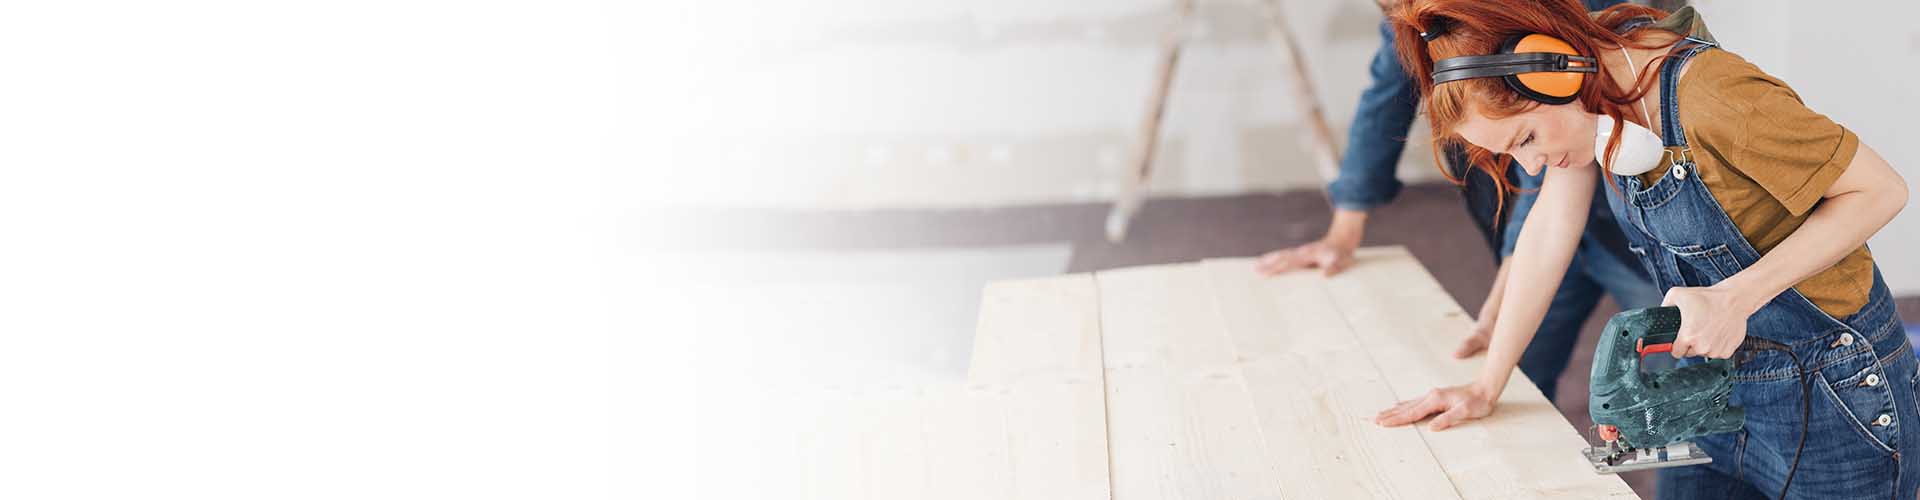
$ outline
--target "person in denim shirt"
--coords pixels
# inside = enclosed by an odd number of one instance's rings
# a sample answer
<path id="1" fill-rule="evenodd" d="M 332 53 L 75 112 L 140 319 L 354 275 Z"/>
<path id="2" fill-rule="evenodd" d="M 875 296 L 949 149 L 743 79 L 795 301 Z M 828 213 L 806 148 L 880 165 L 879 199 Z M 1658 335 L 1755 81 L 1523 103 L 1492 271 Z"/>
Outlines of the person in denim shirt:
<path id="1" fill-rule="evenodd" d="M 1294 269 L 1316 267 L 1332 275 L 1346 268 L 1362 238 L 1368 209 L 1393 201 L 1404 184 L 1396 178 L 1396 167 L 1420 97 L 1401 65 L 1390 26 L 1384 21 L 1378 26 L 1383 40 L 1370 65 L 1372 82 L 1362 95 L 1349 135 L 1347 152 L 1341 160 L 1338 176 L 1327 188 L 1336 213 L 1323 239 L 1298 247 L 1269 252 L 1259 259 L 1258 271 L 1270 275 Z M 1541 326 L 1521 358 L 1520 369 L 1550 401 L 1556 398 L 1556 382 L 1567 366 L 1581 329 L 1603 295 L 1610 295 L 1624 309 L 1658 306 L 1662 297 L 1626 248 L 1625 240 L 1601 196 L 1596 196 L 1587 232 Z M 1521 224 L 1533 204 L 1542 176 L 1528 176 L 1521 168 L 1510 168 L 1507 182 L 1521 189 L 1502 206 L 1502 191 L 1484 174 L 1465 167 L 1464 153 L 1456 148 L 1445 148 L 1450 177 L 1462 181 L 1468 209 L 1499 261 L 1512 254 Z M 1454 356 L 1465 359 L 1484 350 L 1499 310 L 1507 275 L 1504 261 L 1470 335 L 1457 350 Z M 1585 0 L 1586 8 L 1597 11 L 1624 2 L 1617 0 Z M 1397 0 L 1381 0 L 1383 11 Z"/>

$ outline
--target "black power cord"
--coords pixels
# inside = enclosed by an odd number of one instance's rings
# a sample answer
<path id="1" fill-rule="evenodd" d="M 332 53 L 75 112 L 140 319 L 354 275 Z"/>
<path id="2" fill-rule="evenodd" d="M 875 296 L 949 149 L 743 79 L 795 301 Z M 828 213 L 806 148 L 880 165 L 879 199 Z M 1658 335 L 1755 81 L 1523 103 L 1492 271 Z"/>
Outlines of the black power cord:
<path id="1" fill-rule="evenodd" d="M 1786 499 L 1806 442 L 1810 417 L 1810 379 L 1803 363 L 1794 351 L 1786 345 L 1771 341 L 1749 337 L 1745 343 L 1759 350 L 1773 350 L 1785 352 L 1791 357 L 1796 366 L 1802 390 L 1802 418 L 1799 439 L 1794 456 L 1780 494 L 1778 498 Z"/>

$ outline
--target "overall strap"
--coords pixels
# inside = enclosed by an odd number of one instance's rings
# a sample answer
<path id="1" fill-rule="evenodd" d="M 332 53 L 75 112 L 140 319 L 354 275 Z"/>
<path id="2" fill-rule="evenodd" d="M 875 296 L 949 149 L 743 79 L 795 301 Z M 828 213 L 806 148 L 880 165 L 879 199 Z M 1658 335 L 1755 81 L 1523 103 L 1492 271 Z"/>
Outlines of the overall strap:
<path id="1" fill-rule="evenodd" d="M 1677 87 L 1679 74 L 1685 63 L 1699 53 L 1714 46 L 1714 44 L 1691 38 L 1685 38 L 1674 46 L 1668 60 L 1663 63 L 1660 70 L 1661 120 L 1661 134 L 1664 146 L 1685 158 L 1674 158 L 1674 163 L 1692 160 L 1687 156 L 1689 151 L 1682 127 L 1678 120 Z"/>
<path id="2" fill-rule="evenodd" d="M 1624 35 L 1633 30 L 1657 22 L 1652 16 L 1638 16 L 1624 21 L 1613 30 L 1617 34 Z"/>

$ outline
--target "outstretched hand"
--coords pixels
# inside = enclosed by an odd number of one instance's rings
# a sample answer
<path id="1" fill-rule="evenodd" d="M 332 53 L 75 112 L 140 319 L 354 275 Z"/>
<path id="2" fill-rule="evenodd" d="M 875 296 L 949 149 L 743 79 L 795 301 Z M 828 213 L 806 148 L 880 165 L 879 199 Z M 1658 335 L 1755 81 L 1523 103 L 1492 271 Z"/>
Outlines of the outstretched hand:
<path id="1" fill-rule="evenodd" d="M 1438 414 L 1428 425 L 1430 430 L 1439 431 L 1489 415 L 1494 408 L 1495 396 L 1471 384 L 1433 389 L 1421 398 L 1404 401 L 1376 415 L 1375 423 L 1388 428 L 1411 424 Z"/>
<path id="2" fill-rule="evenodd" d="M 1493 325 L 1476 322 L 1467 338 L 1463 339 L 1459 346 L 1453 354 L 1454 359 L 1466 359 L 1485 351 L 1491 341 Z"/>
<path id="3" fill-rule="evenodd" d="M 1256 269 L 1262 276 L 1270 276 L 1297 269 L 1320 268 L 1326 276 L 1332 276 L 1344 270 L 1352 265 L 1356 245 L 1335 241 L 1331 239 L 1323 239 L 1296 247 L 1272 251 L 1262 255 L 1256 265 Z"/>

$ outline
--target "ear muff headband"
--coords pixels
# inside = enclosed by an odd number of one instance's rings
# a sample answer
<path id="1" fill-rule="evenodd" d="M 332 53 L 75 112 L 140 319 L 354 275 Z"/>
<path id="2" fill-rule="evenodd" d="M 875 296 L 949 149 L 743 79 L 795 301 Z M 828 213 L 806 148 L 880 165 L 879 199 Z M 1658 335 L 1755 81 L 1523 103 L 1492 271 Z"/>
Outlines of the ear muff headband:
<path id="1" fill-rule="evenodd" d="M 1452 57 L 1436 62 L 1432 76 L 1435 84 L 1474 78 L 1501 77 L 1511 89 L 1531 99 L 1549 104 L 1565 104 L 1575 100 L 1586 73 L 1597 73 L 1594 58 L 1582 56 L 1564 41 L 1544 34 L 1530 34 L 1511 38 L 1504 44 L 1500 54 Z"/>

